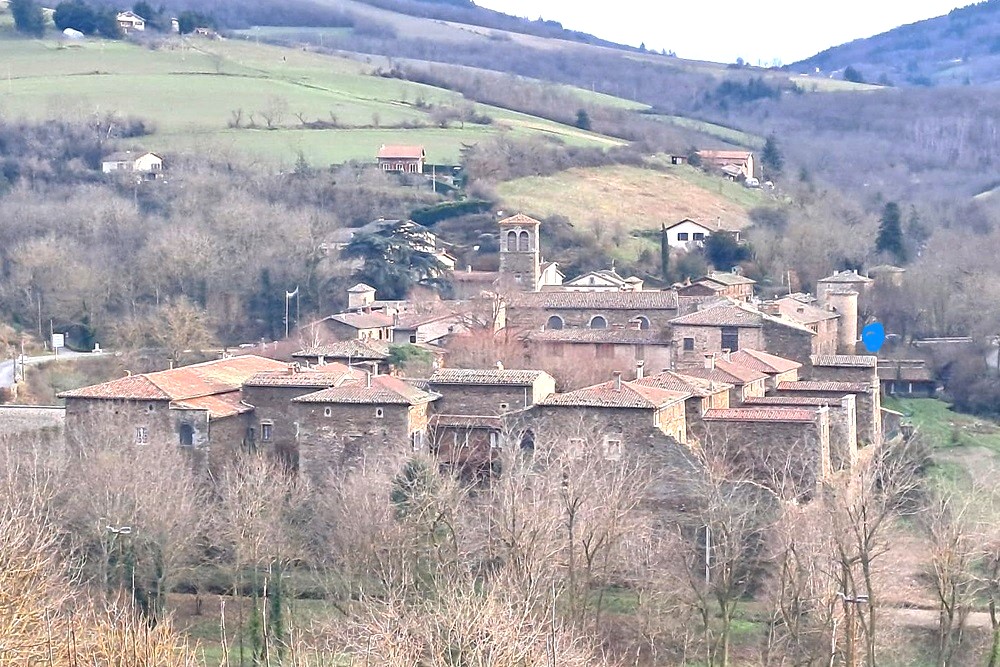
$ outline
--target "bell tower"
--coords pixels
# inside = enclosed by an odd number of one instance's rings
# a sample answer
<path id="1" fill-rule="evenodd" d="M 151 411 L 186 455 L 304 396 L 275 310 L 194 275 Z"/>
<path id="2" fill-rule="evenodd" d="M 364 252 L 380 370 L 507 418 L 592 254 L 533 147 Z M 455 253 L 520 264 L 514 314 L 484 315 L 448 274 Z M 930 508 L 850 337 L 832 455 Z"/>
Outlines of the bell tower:
<path id="1" fill-rule="evenodd" d="M 500 272 L 501 284 L 507 288 L 523 291 L 537 291 L 541 282 L 539 238 L 540 221 L 522 214 L 518 214 L 499 221 L 500 237 Z"/>

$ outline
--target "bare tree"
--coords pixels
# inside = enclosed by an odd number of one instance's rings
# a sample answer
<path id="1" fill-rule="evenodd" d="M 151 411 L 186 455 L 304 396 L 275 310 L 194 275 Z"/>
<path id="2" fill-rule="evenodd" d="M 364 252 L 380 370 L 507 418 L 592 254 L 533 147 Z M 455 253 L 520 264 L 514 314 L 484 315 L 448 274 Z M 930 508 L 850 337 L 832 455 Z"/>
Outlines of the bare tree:
<path id="1" fill-rule="evenodd" d="M 259 110 L 260 116 L 264 119 L 267 129 L 273 129 L 280 125 L 283 121 L 288 109 L 288 103 L 286 98 L 277 95 L 273 95 L 268 97 L 263 108 Z"/>

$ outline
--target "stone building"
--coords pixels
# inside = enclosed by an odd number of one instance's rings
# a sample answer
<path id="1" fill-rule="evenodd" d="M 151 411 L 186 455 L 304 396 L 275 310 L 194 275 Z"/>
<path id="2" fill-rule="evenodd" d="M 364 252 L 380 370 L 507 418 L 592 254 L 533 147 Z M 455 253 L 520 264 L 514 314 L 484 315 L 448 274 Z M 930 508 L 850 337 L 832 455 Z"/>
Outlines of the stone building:
<path id="1" fill-rule="evenodd" d="M 588 272 L 562 283 L 563 289 L 569 291 L 643 291 L 643 279 L 633 276 L 626 278 L 618 274 L 613 267 L 609 269 Z"/>
<path id="2" fill-rule="evenodd" d="M 812 381 L 785 382 L 778 385 L 777 392 L 778 396 L 807 396 L 839 400 L 843 395 L 852 394 L 856 398 L 858 421 L 858 436 L 859 446 L 873 445 L 880 446 L 882 442 L 882 419 L 879 383 L 859 382 L 825 381 L 811 380 Z"/>
<path id="3" fill-rule="evenodd" d="M 524 337 L 526 344 L 549 359 L 566 359 L 568 363 L 585 363 L 591 359 L 611 364 L 615 368 L 630 368 L 638 361 L 644 361 L 649 368 L 664 369 L 670 368 L 672 361 L 672 341 L 662 330 L 639 329 L 636 321 L 630 328 L 591 329 L 583 328 L 549 329 L 538 331 L 529 331 Z"/>
<path id="4" fill-rule="evenodd" d="M 385 341 L 351 339 L 305 348 L 292 354 L 293 358 L 309 364 L 322 365 L 333 362 L 340 363 L 350 366 L 357 366 L 378 374 L 388 373 L 389 367 L 389 344 Z"/>
<path id="5" fill-rule="evenodd" d="M 737 351 L 746 348 L 761 350 L 789 359 L 802 362 L 806 361 L 813 352 L 816 341 L 816 334 L 804 326 L 780 316 L 767 314 L 750 305 L 728 301 L 706 304 L 702 309 L 670 320 L 674 349 L 674 359 L 678 367 L 700 364 L 705 354 Z"/>
<path id="6" fill-rule="evenodd" d="M 742 275 L 735 270 L 728 272 L 711 272 L 697 281 L 717 285 L 722 288 L 718 295 L 733 299 L 737 301 L 748 302 L 753 298 L 755 281 Z"/>
<path id="7" fill-rule="evenodd" d="M 393 342 L 393 317 L 381 312 L 369 312 L 359 311 L 341 313 L 326 317 L 310 325 L 309 329 L 313 336 L 323 341 L 365 340 Z"/>
<path id="8" fill-rule="evenodd" d="M 878 373 L 883 395 L 905 397 L 913 397 L 934 398 L 937 392 L 938 383 L 932 370 L 924 359 L 880 359 L 878 363 Z"/>
<path id="9" fill-rule="evenodd" d="M 490 475 L 495 461 L 504 442 L 505 430 L 504 418 L 499 416 L 433 414 L 430 418 L 430 447 L 441 465 L 452 470 L 457 470 L 477 479 L 484 479 Z"/>
<path id="10" fill-rule="evenodd" d="M 540 244 L 540 221 L 522 214 L 518 214 L 499 221 L 500 233 L 500 265 L 499 269 L 501 289 L 508 290 L 536 292 L 542 287 Z"/>
<path id="11" fill-rule="evenodd" d="M 689 443 L 698 442 L 697 426 L 708 409 L 730 408 L 730 392 L 734 389 L 734 385 L 709 379 L 705 379 L 670 371 L 664 371 L 653 375 L 639 377 L 633 382 L 638 385 L 649 386 L 690 395 L 685 401 L 686 438 Z"/>
<path id="12" fill-rule="evenodd" d="M 828 408 L 745 406 L 747 407 L 709 410 L 703 417 L 701 442 L 708 452 L 723 456 L 739 471 L 783 497 L 807 498 L 814 494 L 819 483 L 831 473 L 830 452 L 830 417 Z"/>
<path id="13" fill-rule="evenodd" d="M 565 393 L 553 394 L 538 404 L 533 411 L 535 420 L 544 420 L 553 428 L 560 428 L 575 424 L 590 423 L 597 425 L 603 434 L 605 451 L 609 457 L 621 456 L 633 441 L 645 439 L 650 431 L 657 431 L 682 444 L 688 440 L 685 416 L 685 401 L 690 394 L 622 380 L 621 373 L 616 373 L 611 381 Z"/>
<path id="14" fill-rule="evenodd" d="M 81 446 L 93 446 L 112 437 L 141 446 L 173 446 L 188 449 L 197 466 L 218 471 L 232 452 L 244 447 L 253 436 L 252 406 L 242 400 L 241 387 L 244 381 L 260 372 L 286 371 L 287 363 L 252 355 L 246 355 L 216 360 L 158 372 L 132 375 L 107 382 L 60 393 L 59 397 L 66 401 L 65 431 L 69 441 Z"/>
<path id="15" fill-rule="evenodd" d="M 795 408 L 812 408 L 827 407 L 830 411 L 830 450 L 831 468 L 833 472 L 853 469 L 858 459 L 857 411 L 855 394 L 845 394 L 838 399 L 809 396 L 797 396 L 779 395 L 749 398 L 746 407 Z"/>
<path id="16" fill-rule="evenodd" d="M 637 322 L 641 330 L 663 331 L 668 329 L 670 320 L 677 315 L 677 297 L 674 291 L 648 291 L 582 292 L 550 291 L 510 294 L 507 304 L 507 326 L 522 331 L 573 328 L 607 329 L 616 327 L 625 329 Z"/>
<path id="17" fill-rule="evenodd" d="M 810 359 L 810 363 L 804 370 L 805 379 L 825 381 L 859 382 L 873 384 L 877 384 L 879 380 L 878 361 L 877 357 L 872 355 L 813 355 Z"/>
<path id="18" fill-rule="evenodd" d="M 432 374 L 427 383 L 428 389 L 441 397 L 434 409 L 438 414 L 496 416 L 529 408 L 539 403 L 555 391 L 555 380 L 547 372 L 536 370 L 505 369 L 499 364 L 495 369 L 472 369 L 440 368 Z"/>
<path id="19" fill-rule="evenodd" d="M 731 362 L 763 373 L 768 376 L 767 387 L 772 390 L 781 382 L 789 381 L 793 382 L 799 380 L 799 369 L 803 366 L 799 362 L 787 359 L 762 351 L 745 348 L 729 355 L 727 360 Z"/>
<path id="20" fill-rule="evenodd" d="M 827 293 L 831 291 L 855 291 L 858 295 L 859 312 L 870 313 L 873 288 L 876 281 L 853 270 L 836 271 L 831 275 L 817 281 L 816 295 L 820 306 L 825 308 L 829 303 Z"/>
<path id="21" fill-rule="evenodd" d="M 298 469 L 315 484 L 323 484 L 330 475 L 372 464 L 397 468 L 415 452 L 426 451 L 428 440 L 429 406 L 438 396 L 415 387 L 394 376 L 366 374 L 364 380 L 348 380 L 324 389 L 292 398 L 289 416 L 298 426 Z"/>
<path id="22" fill-rule="evenodd" d="M 735 406 L 741 404 L 751 397 L 765 396 L 769 376 L 762 372 L 731 361 L 731 355 L 709 353 L 705 355 L 702 366 L 689 366 L 678 370 L 685 375 L 718 384 L 725 384 L 731 386 L 729 404 Z"/>
<path id="23" fill-rule="evenodd" d="M 838 347 L 841 314 L 830 309 L 821 307 L 816 304 L 814 299 L 805 295 L 797 298 L 793 296 L 788 296 L 769 302 L 762 303 L 760 307 L 763 312 L 773 315 L 777 315 L 806 327 L 816 334 L 813 345 L 814 354 L 832 355 L 837 353 Z"/>

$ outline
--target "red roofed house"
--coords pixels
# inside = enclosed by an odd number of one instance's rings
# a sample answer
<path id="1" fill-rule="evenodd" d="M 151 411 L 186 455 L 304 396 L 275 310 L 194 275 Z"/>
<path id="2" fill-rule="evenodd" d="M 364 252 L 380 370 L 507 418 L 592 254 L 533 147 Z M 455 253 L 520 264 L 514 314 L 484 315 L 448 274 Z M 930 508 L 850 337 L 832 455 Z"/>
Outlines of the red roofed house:
<path id="1" fill-rule="evenodd" d="M 422 174 L 426 155 L 423 147 L 414 145 L 388 145 L 382 144 L 377 153 L 377 161 L 381 170 L 394 172 Z"/>
<path id="2" fill-rule="evenodd" d="M 774 389 L 781 382 L 793 382 L 799 380 L 798 371 L 803 367 L 801 363 L 764 352 L 745 348 L 730 355 L 729 360 L 734 363 L 744 366 L 763 373 L 769 377 L 768 384 L 769 388 Z"/>
<path id="3" fill-rule="evenodd" d="M 747 179 L 755 177 L 755 160 L 752 152 L 743 150 L 702 150 L 697 152 L 704 164 L 723 170 L 728 175 L 735 179 Z"/>
<path id="4" fill-rule="evenodd" d="M 739 405 L 752 397 L 759 397 L 765 395 L 767 388 L 766 384 L 769 376 L 761 371 L 733 362 L 730 355 L 709 353 L 705 355 L 703 365 L 698 367 L 686 367 L 679 371 L 685 375 L 716 383 L 722 383 L 731 386 L 729 405 Z"/>
<path id="5" fill-rule="evenodd" d="M 66 402 L 66 433 L 70 441 L 82 446 L 97 445 L 111 437 L 122 438 L 139 446 L 177 446 L 189 449 L 198 463 L 214 470 L 224 461 L 227 454 L 253 438 L 247 430 L 253 426 L 252 414 L 253 406 L 242 401 L 241 387 L 247 379 L 261 372 L 287 370 L 287 363 L 252 355 L 245 355 L 206 362 L 164 371 L 129 376 L 100 384 L 64 392 L 58 395 Z"/>

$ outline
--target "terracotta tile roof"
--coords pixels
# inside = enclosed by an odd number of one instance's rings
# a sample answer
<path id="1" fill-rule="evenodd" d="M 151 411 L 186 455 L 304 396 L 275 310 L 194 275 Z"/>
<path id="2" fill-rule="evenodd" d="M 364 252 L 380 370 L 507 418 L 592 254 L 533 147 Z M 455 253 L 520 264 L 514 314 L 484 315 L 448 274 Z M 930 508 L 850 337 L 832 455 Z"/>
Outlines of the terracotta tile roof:
<path id="1" fill-rule="evenodd" d="M 684 368 L 683 373 L 687 375 L 716 382 L 725 382 L 740 386 L 756 381 L 768 379 L 768 375 L 758 370 L 717 357 L 715 360 L 714 369 L 699 367 Z"/>
<path id="2" fill-rule="evenodd" d="M 436 400 L 438 395 L 423 391 L 394 376 L 382 375 L 371 378 L 370 387 L 365 380 L 352 380 L 333 387 L 292 399 L 292 402 L 303 403 L 326 403 L 388 405 L 416 405 Z"/>
<path id="3" fill-rule="evenodd" d="M 564 393 L 550 395 L 541 404 L 547 406 L 643 409 L 657 409 L 690 397 L 690 392 L 675 391 L 624 381 L 620 381 L 620 389 L 616 389 L 616 380 Z"/>
<path id="4" fill-rule="evenodd" d="M 243 386 L 256 387 L 330 387 L 350 381 L 364 380 L 366 371 L 349 367 L 343 364 L 335 362 L 307 369 L 299 369 L 292 372 L 287 368 L 281 371 L 260 373 L 248 378 Z"/>
<path id="5" fill-rule="evenodd" d="M 710 281 L 728 286 L 747 285 L 753 285 L 757 282 L 737 273 L 727 272 L 712 272 L 698 280 Z"/>
<path id="6" fill-rule="evenodd" d="M 541 225 L 540 221 L 523 214 L 519 213 L 512 216 L 510 216 L 499 221 L 498 225 L 521 225 L 526 226 Z"/>
<path id="7" fill-rule="evenodd" d="M 839 318 L 840 314 L 800 300 L 790 297 L 784 297 L 774 302 L 777 306 L 781 315 L 799 323 L 806 324 L 814 324 L 819 322 Z"/>
<path id="8" fill-rule="evenodd" d="M 253 355 L 244 355 L 161 371 L 133 376 L 61 393 L 60 398 L 122 399 L 127 400 L 180 400 L 225 393 L 238 390 L 247 379 L 260 372 L 288 369 L 286 363 Z"/>
<path id="9" fill-rule="evenodd" d="M 812 366 L 827 367 L 873 368 L 877 368 L 878 360 L 876 356 L 868 355 L 813 355 L 810 357 Z"/>
<path id="10" fill-rule="evenodd" d="M 383 360 L 389 358 L 389 344 L 380 341 L 360 340 L 354 339 L 319 346 L 306 348 L 292 354 L 292 358 L 315 358 L 324 357 L 330 359 L 371 360 Z"/>
<path id="11" fill-rule="evenodd" d="M 376 289 L 366 284 L 362 283 L 359 283 L 348 289 L 348 293 L 360 293 L 375 292 Z"/>
<path id="12" fill-rule="evenodd" d="M 826 381 L 799 381 L 797 382 L 780 382 L 777 387 L 778 391 L 824 392 L 861 393 L 867 393 L 870 389 L 869 385 L 865 383 Z"/>
<path id="13" fill-rule="evenodd" d="M 368 313 L 364 312 L 348 312 L 330 316 L 328 319 L 341 323 L 356 329 L 366 329 L 388 327 L 393 326 L 394 319 L 383 313 L 375 312 Z"/>
<path id="14" fill-rule="evenodd" d="M 701 378 L 672 371 L 665 371 L 658 374 L 646 377 L 640 380 L 635 380 L 633 384 L 656 387 L 672 391 L 687 392 L 694 396 L 705 397 L 732 389 L 734 385 L 727 382 L 714 382 L 708 379 Z"/>
<path id="15" fill-rule="evenodd" d="M 673 319 L 669 322 L 674 325 L 693 326 L 721 326 L 744 327 L 762 327 L 764 322 L 764 315 L 758 311 L 729 302 L 724 302 Z"/>
<path id="16" fill-rule="evenodd" d="M 415 145 L 383 145 L 378 149 L 377 158 L 388 159 L 396 158 L 415 159 L 424 157 L 425 152 L 423 146 Z"/>
<path id="17" fill-rule="evenodd" d="M 253 407 L 243 402 L 241 392 L 235 391 L 222 394 L 173 401 L 169 407 L 183 409 L 204 410 L 208 412 L 209 419 L 219 419 L 253 411 Z"/>
<path id="18" fill-rule="evenodd" d="M 647 290 L 639 291 L 607 291 L 599 292 L 577 291 L 552 291 L 513 293 L 509 298 L 509 307 L 514 308 L 608 310 L 677 310 L 677 296 L 674 290 L 658 291 Z"/>
<path id="19" fill-rule="evenodd" d="M 542 331 L 531 331 L 524 337 L 528 340 L 535 342 L 560 342 L 574 344 L 600 344 L 665 345 L 671 345 L 671 341 L 664 338 L 662 332 L 651 330 L 621 329 L 601 329 L 570 328 L 566 329 L 550 329 Z"/>
<path id="20" fill-rule="evenodd" d="M 765 422 L 814 422 L 817 417 L 817 410 L 797 408 L 728 408 L 726 409 L 708 409 L 703 416 L 704 421 Z"/>
<path id="21" fill-rule="evenodd" d="M 456 415 L 434 414 L 429 421 L 429 425 L 433 428 L 437 427 L 444 428 L 462 428 L 501 429 L 503 425 L 503 419 L 498 416 L 474 415 Z"/>
<path id="22" fill-rule="evenodd" d="M 469 385 L 524 386 L 532 386 L 537 379 L 548 376 L 545 371 L 537 370 L 497 369 L 476 369 L 442 368 L 435 371 L 429 379 L 429 384 Z"/>
<path id="23" fill-rule="evenodd" d="M 817 283 L 860 283 L 864 284 L 873 283 L 872 279 L 859 274 L 855 271 L 843 270 L 845 271 L 838 271 L 831 275 L 824 278 L 819 279 Z"/>
<path id="24" fill-rule="evenodd" d="M 783 373 L 798 369 L 802 367 L 801 363 L 761 351 L 749 349 L 742 349 L 730 355 L 730 361 L 737 364 L 742 365 L 769 375 Z"/>
<path id="25" fill-rule="evenodd" d="M 930 382 L 935 381 L 934 375 L 923 360 L 880 360 L 878 367 L 879 376 L 881 381 L 891 381 L 895 380 L 913 382 Z"/>
<path id="26" fill-rule="evenodd" d="M 744 400 L 744 404 L 757 405 L 788 406 L 813 406 L 817 407 L 826 406 L 840 406 L 840 398 L 809 396 L 764 396 L 762 397 L 749 397 Z"/>
<path id="27" fill-rule="evenodd" d="M 709 160 L 736 160 L 745 161 L 753 154 L 749 151 L 739 150 L 700 150 L 697 155 Z"/>
<path id="28" fill-rule="evenodd" d="M 705 279 L 700 279 L 689 284 L 679 286 L 678 291 L 682 294 L 689 291 L 697 291 L 697 288 L 703 288 L 709 290 L 718 294 L 722 292 L 726 289 L 726 285 Z"/>

